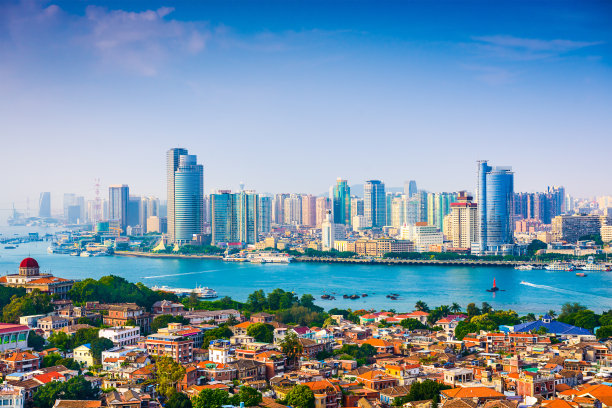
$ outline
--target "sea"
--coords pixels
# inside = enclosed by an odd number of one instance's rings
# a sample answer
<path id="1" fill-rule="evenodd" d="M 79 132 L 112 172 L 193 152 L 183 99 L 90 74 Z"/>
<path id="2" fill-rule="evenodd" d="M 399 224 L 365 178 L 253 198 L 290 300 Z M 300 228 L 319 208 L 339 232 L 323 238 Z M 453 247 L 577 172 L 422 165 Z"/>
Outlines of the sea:
<path id="1" fill-rule="evenodd" d="M 175 288 L 191 288 L 205 286 L 216 290 L 220 297 L 229 296 L 238 301 L 245 301 L 250 293 L 261 288 L 266 292 L 279 288 L 299 294 L 312 294 L 317 299 L 316 303 L 328 310 L 335 307 L 357 309 L 393 310 L 400 312 L 412 311 L 416 301 L 422 300 L 431 307 L 456 302 L 465 308 L 471 301 L 479 305 L 486 301 L 496 309 L 512 309 L 522 314 L 531 312 L 542 314 L 552 310 L 559 312 L 564 302 L 578 302 L 599 313 L 612 308 L 612 272 L 588 272 L 588 277 L 577 277 L 574 272 L 549 271 L 543 270 L 521 271 L 508 267 L 475 267 L 420 265 L 364 265 L 308 263 L 295 262 L 290 264 L 255 264 L 193 259 L 158 259 L 114 256 L 104 257 L 82 257 L 47 253 L 48 242 L 21 244 L 17 249 L 6 249 L 0 245 L 0 274 L 17 273 L 19 262 L 28 255 L 38 260 L 42 272 L 49 272 L 60 277 L 77 279 L 98 278 L 111 274 L 152 287 L 164 285 Z M 0 227 L 0 233 L 5 236 L 25 232 L 51 232 L 24 227 L 24 231 Z M 365 294 L 369 295 L 355 300 L 343 299 L 343 294 Z M 495 293 L 487 292 L 493 285 L 493 278 L 501 290 Z M 323 294 L 335 295 L 336 300 L 321 300 Z M 392 293 L 400 294 L 397 300 L 391 300 L 386 296 Z"/>

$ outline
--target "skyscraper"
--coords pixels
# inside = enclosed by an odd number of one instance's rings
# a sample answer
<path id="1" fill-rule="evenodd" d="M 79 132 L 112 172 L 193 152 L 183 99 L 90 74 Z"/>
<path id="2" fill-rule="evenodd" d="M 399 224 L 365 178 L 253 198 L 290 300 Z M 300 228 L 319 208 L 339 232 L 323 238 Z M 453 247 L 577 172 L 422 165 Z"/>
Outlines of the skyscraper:
<path id="1" fill-rule="evenodd" d="M 331 210 L 327 210 L 326 214 L 325 219 L 322 223 L 322 248 L 324 251 L 328 251 L 334 248 L 335 235 L 334 224 L 331 218 Z"/>
<path id="2" fill-rule="evenodd" d="M 246 191 L 242 190 L 236 194 L 238 205 L 237 209 L 238 225 L 238 233 L 240 242 L 248 244 L 253 244 L 257 242 L 261 229 L 259 225 L 259 207 L 260 203 L 258 194 L 252 191 Z"/>
<path id="3" fill-rule="evenodd" d="M 405 195 L 409 198 L 410 198 L 418 193 L 417 189 L 417 185 L 415 180 L 412 180 L 404 182 L 404 195 Z"/>
<path id="4" fill-rule="evenodd" d="M 212 244 L 217 245 L 220 243 L 234 242 L 238 241 L 237 207 L 236 196 L 227 190 L 221 190 L 211 194 L 210 198 L 212 225 Z"/>
<path id="5" fill-rule="evenodd" d="M 133 227 L 138 225 L 143 226 L 141 222 L 141 210 L 142 200 L 140 196 L 130 196 L 128 202 L 128 216 L 127 222 L 128 226 L 132 226 Z"/>
<path id="6" fill-rule="evenodd" d="M 312 195 L 302 195 L 301 199 L 302 207 L 302 225 L 309 226 L 316 226 L 316 197 Z"/>
<path id="7" fill-rule="evenodd" d="M 175 201 L 175 173 L 179 166 L 179 159 L 181 155 L 187 155 L 188 153 L 187 149 L 177 148 L 173 148 L 167 151 L 167 213 L 168 235 L 170 241 L 174 241 L 175 237 L 175 213 L 174 209 Z"/>
<path id="8" fill-rule="evenodd" d="M 327 212 L 330 208 L 330 202 L 329 198 L 325 197 L 317 197 L 316 202 L 316 222 L 317 228 L 321 228 L 322 224 L 325 219 Z"/>
<path id="9" fill-rule="evenodd" d="M 478 215 L 477 204 L 472 202 L 472 197 L 465 192 L 461 191 L 456 201 L 450 204 L 452 210 L 451 215 L 451 233 L 449 237 L 452 241 L 453 248 L 470 249 L 472 243 L 477 242 L 478 236 Z"/>
<path id="10" fill-rule="evenodd" d="M 194 234 L 203 234 L 203 228 L 204 209 L 203 198 L 203 166 L 197 163 L 197 156 L 184 154 L 179 157 L 179 165 L 174 174 L 174 191 L 173 210 L 174 220 L 173 224 L 174 228 L 174 241 L 180 244 L 190 242 L 193 238 Z"/>
<path id="11" fill-rule="evenodd" d="M 113 185 L 109 186 L 109 220 L 117 221 L 120 229 L 120 234 L 124 234 L 127 232 L 128 220 L 129 187 L 124 184 L 122 185 Z"/>
<path id="12" fill-rule="evenodd" d="M 50 192 L 43 192 L 40 194 L 39 203 L 39 214 L 38 216 L 42 218 L 49 218 L 51 217 L 51 213 Z"/>
<path id="13" fill-rule="evenodd" d="M 478 161 L 477 198 L 479 226 L 479 241 L 478 250 L 479 254 L 490 253 L 501 253 L 503 245 L 513 244 L 513 212 L 514 208 L 513 201 L 514 196 L 513 173 L 510 167 L 495 167 L 489 166 L 487 161 Z"/>
<path id="14" fill-rule="evenodd" d="M 364 213 L 367 225 L 373 228 L 382 228 L 386 223 L 386 202 L 385 185 L 379 180 L 369 180 L 365 182 L 364 191 Z"/>
<path id="15" fill-rule="evenodd" d="M 347 225 L 347 226 L 351 224 L 351 205 L 350 188 L 347 181 L 340 178 L 337 178 L 337 183 L 333 190 L 333 223 L 338 224 Z"/>
<path id="16" fill-rule="evenodd" d="M 260 195 L 259 198 L 260 203 L 259 206 L 258 217 L 259 219 L 258 224 L 260 228 L 260 233 L 266 234 L 271 231 L 272 207 L 272 197 L 268 196 L 264 196 Z"/>

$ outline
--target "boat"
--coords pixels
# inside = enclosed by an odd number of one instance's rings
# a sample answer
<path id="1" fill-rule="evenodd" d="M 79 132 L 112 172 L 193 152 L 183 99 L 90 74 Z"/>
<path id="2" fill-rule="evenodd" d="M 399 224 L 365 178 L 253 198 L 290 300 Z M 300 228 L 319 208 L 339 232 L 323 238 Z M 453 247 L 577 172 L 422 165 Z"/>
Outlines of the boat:
<path id="1" fill-rule="evenodd" d="M 8 245 L 3 247 L 5 248 L 3 249 L 16 249 L 16 246 Z"/>
<path id="2" fill-rule="evenodd" d="M 354 294 L 349 297 L 349 298 L 353 300 L 361 298 L 360 297 L 360 296 L 356 294 Z"/>
<path id="3" fill-rule="evenodd" d="M 70 255 L 71 256 L 78 256 L 80 255 L 78 251 L 73 251 L 75 252 L 71 252 Z"/>
<path id="4" fill-rule="evenodd" d="M 516 265 L 514 269 L 519 270 L 532 270 L 534 269 L 533 265 L 518 265 L 517 267 Z"/>
<path id="5" fill-rule="evenodd" d="M 598 264 L 594 262 L 594 258 L 590 255 L 587 260 L 587 263 L 579 268 L 580 269 L 586 271 L 610 271 L 612 270 L 609 265 L 603 264 Z"/>
<path id="6" fill-rule="evenodd" d="M 578 272 L 577 274 L 576 272 L 576 276 L 581 277 L 585 277 L 588 275 L 582 272 Z"/>
<path id="7" fill-rule="evenodd" d="M 499 291 L 499 289 L 496 285 L 496 280 L 494 277 L 493 283 L 493 287 L 491 289 L 487 289 L 487 292 L 495 292 Z"/>
<path id="8" fill-rule="evenodd" d="M 369 295 L 367 293 L 363 293 L 361 296 L 363 297 L 367 297 Z"/>
<path id="9" fill-rule="evenodd" d="M 83 257 L 88 257 L 92 254 L 91 253 L 87 251 L 84 251 L 80 253 L 80 256 Z"/>
<path id="10" fill-rule="evenodd" d="M 568 271 L 570 272 L 575 270 L 575 268 L 572 264 L 568 263 L 555 262 L 551 264 L 550 264 L 545 267 L 546 270 L 555 271 Z"/>
<path id="11" fill-rule="evenodd" d="M 290 263 L 293 259 L 290 255 L 283 253 L 265 252 L 257 253 L 248 255 L 246 259 L 250 262 L 255 263 L 279 263 L 286 264 Z"/>
<path id="12" fill-rule="evenodd" d="M 330 295 L 326 294 L 325 294 L 321 296 L 321 299 L 330 299 L 331 297 Z"/>
<path id="13" fill-rule="evenodd" d="M 153 286 L 151 289 L 155 291 L 159 291 L 175 293 L 178 297 L 179 296 L 185 297 L 191 295 L 191 293 L 195 293 L 198 298 L 205 299 L 217 298 L 218 296 L 217 292 L 213 289 L 206 287 L 197 286 L 193 289 L 179 288 L 173 288 L 163 285 L 165 286 Z"/>

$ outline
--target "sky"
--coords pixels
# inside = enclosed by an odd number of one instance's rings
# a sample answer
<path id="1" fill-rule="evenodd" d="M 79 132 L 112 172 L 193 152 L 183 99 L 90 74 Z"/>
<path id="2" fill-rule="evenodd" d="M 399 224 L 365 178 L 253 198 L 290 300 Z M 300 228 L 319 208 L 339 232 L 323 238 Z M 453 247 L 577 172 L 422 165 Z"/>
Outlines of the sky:
<path id="1" fill-rule="evenodd" d="M 0 211 L 15 206 L 36 208 L 40 191 L 52 191 L 52 206 L 59 209 L 64 191 L 94 197 L 94 178 L 104 187 L 125 182 L 133 194 L 150 194 L 165 199 L 165 152 L 172 147 L 186 147 L 204 166 L 206 192 L 219 188 L 237 189 L 240 182 L 260 192 L 324 193 L 340 176 L 357 185 L 368 179 L 381 179 L 389 186 L 401 186 L 405 180 L 416 179 L 419 187 L 431 191 L 475 190 L 477 159 L 514 167 L 516 191 L 541 191 L 550 185 L 564 185 L 570 194 L 581 197 L 612 194 L 612 24 L 612 3 L 583 1 L 540 2 L 502 1 L 198 1 L 82 1 L 2 0 L 0 8 Z"/>

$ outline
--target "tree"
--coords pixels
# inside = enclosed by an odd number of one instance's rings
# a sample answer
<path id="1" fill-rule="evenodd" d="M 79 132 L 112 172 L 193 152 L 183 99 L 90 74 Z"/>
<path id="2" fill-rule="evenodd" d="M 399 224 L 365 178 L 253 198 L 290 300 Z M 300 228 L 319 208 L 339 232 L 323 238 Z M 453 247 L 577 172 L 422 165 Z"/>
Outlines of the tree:
<path id="1" fill-rule="evenodd" d="M 176 316 L 165 314 L 167 315 L 161 315 L 154 318 L 151 324 L 151 331 L 156 333 L 159 329 L 168 327 L 169 323 L 175 323 L 188 324 L 189 320 L 184 317 L 180 315 Z"/>
<path id="2" fill-rule="evenodd" d="M 406 329 L 411 331 L 419 329 L 426 329 L 427 327 L 417 319 L 407 318 L 408 319 L 403 319 L 400 323 L 401 326 Z"/>
<path id="3" fill-rule="evenodd" d="M 45 339 L 41 336 L 37 335 L 35 331 L 31 330 L 29 333 L 28 338 L 27 345 L 37 351 L 42 351 L 44 347 L 45 343 Z"/>
<path id="4" fill-rule="evenodd" d="M 229 339 L 233 334 L 233 333 L 226 324 L 214 329 L 208 330 L 204 333 L 203 342 L 203 347 L 208 347 L 211 341 L 219 339 Z"/>
<path id="5" fill-rule="evenodd" d="M 177 392 L 172 395 L 167 402 L 165 406 L 167 408 L 192 408 L 192 403 L 188 396 L 182 393 Z"/>
<path id="6" fill-rule="evenodd" d="M 101 278 L 97 280 L 90 278 L 75 282 L 69 293 L 69 297 L 75 302 L 81 303 L 103 299 L 108 303 L 113 303 L 132 302 L 150 309 L 154 302 L 166 299 L 178 300 L 177 296 L 161 292 L 157 292 L 152 290 L 141 283 L 132 283 L 121 277 L 110 275 Z"/>
<path id="7" fill-rule="evenodd" d="M 228 405 L 230 399 L 229 394 L 226 390 L 216 389 L 203 389 L 197 396 L 192 399 L 192 404 L 193 408 L 220 408 L 225 405 Z"/>
<path id="8" fill-rule="evenodd" d="M 96 363 L 100 365 L 102 351 L 104 351 L 114 347 L 114 345 L 112 341 L 106 338 L 95 338 L 90 343 L 90 349 L 93 357 Z"/>
<path id="9" fill-rule="evenodd" d="M 551 309 L 547 313 L 553 320 L 556 316 L 557 315 L 555 311 Z"/>
<path id="10" fill-rule="evenodd" d="M 475 303 L 469 303 L 467 306 L 466 310 L 469 317 L 480 315 L 481 313 L 477 306 L 476 307 Z"/>
<path id="11" fill-rule="evenodd" d="M 415 309 L 419 311 L 428 312 L 429 310 L 429 308 L 427 304 L 421 300 L 418 300 L 415 305 Z"/>
<path id="12" fill-rule="evenodd" d="M 40 314 L 45 314 L 53 311 L 53 307 L 51 304 L 51 298 L 48 294 L 42 293 L 38 290 L 34 290 L 34 291 L 23 296 L 14 295 L 11 299 L 10 303 L 5 306 L 2 310 L 2 321 L 6 323 L 18 323 L 21 316 Z"/>
<path id="13" fill-rule="evenodd" d="M 536 334 L 540 335 L 544 335 L 548 333 L 549 333 L 549 331 L 545 326 L 541 326 L 536 332 Z"/>
<path id="14" fill-rule="evenodd" d="M 287 356 L 287 361 L 293 364 L 297 363 L 297 359 L 303 351 L 303 348 L 295 332 L 289 331 L 285 336 L 280 342 L 281 351 Z"/>
<path id="15" fill-rule="evenodd" d="M 562 305 L 562 308 L 561 313 L 559 317 L 564 317 L 578 312 L 582 310 L 588 309 L 584 306 L 576 302 L 572 303 L 571 302 L 567 302 Z"/>
<path id="16" fill-rule="evenodd" d="M 450 310 L 452 313 L 456 313 L 456 314 L 461 312 L 462 308 L 461 307 L 458 303 L 453 303 L 450 308 Z"/>
<path id="17" fill-rule="evenodd" d="M 483 302 L 481 306 L 481 313 L 485 314 L 490 312 L 492 309 L 491 305 L 486 302 Z"/>
<path id="18" fill-rule="evenodd" d="M 596 335 L 598 339 L 606 339 L 612 337 L 612 325 L 607 325 L 605 326 L 600 326 L 596 332 Z"/>
<path id="19" fill-rule="evenodd" d="M 189 297 L 186 303 L 186 306 L 190 309 L 194 309 L 198 306 L 200 301 L 199 300 L 198 295 L 194 292 L 196 291 L 192 291 L 189 295 Z"/>
<path id="20" fill-rule="evenodd" d="M 62 356 L 58 353 L 52 353 L 43 357 L 42 366 L 43 367 L 50 367 L 58 365 L 58 361 L 62 359 Z"/>
<path id="21" fill-rule="evenodd" d="M 287 404 L 294 408 L 315 408 L 315 399 L 313 391 L 309 387 L 305 385 L 296 385 L 287 393 L 286 400 Z"/>
<path id="22" fill-rule="evenodd" d="M 521 319 L 527 322 L 532 322 L 537 320 L 536 315 L 532 313 L 529 313 Z"/>
<path id="23" fill-rule="evenodd" d="M 167 398 L 170 398 L 176 391 L 176 384 L 185 376 L 185 368 L 170 357 L 158 357 L 156 361 L 157 379 L 158 384 L 156 390 Z"/>
<path id="24" fill-rule="evenodd" d="M 68 351 L 74 349 L 73 343 L 73 339 L 64 332 L 62 331 L 55 331 L 49 336 L 48 340 L 49 344 L 53 347 L 55 347 L 63 351 Z"/>
<path id="25" fill-rule="evenodd" d="M 76 400 L 91 400 L 98 399 L 99 389 L 92 386 L 90 382 L 86 380 L 83 376 L 76 376 L 65 382 L 53 381 L 39 387 L 33 396 L 33 406 L 40 408 L 51 408 L 57 399 Z"/>
<path id="26" fill-rule="evenodd" d="M 536 253 L 538 251 L 542 249 L 546 249 L 547 248 L 547 244 L 540 240 L 536 239 L 535 239 L 528 245 L 527 250 L 527 254 L 531 257 L 533 257 Z"/>
<path id="27" fill-rule="evenodd" d="M 256 406 L 262 402 L 262 394 L 255 389 L 247 386 L 242 386 L 239 391 L 232 399 L 233 405 L 240 405 L 240 403 L 244 403 L 245 406 L 249 407 Z"/>
<path id="28" fill-rule="evenodd" d="M 274 339 L 274 327 L 271 325 L 263 323 L 254 323 L 247 328 L 247 334 L 255 338 L 255 340 L 259 342 L 272 343 Z"/>

